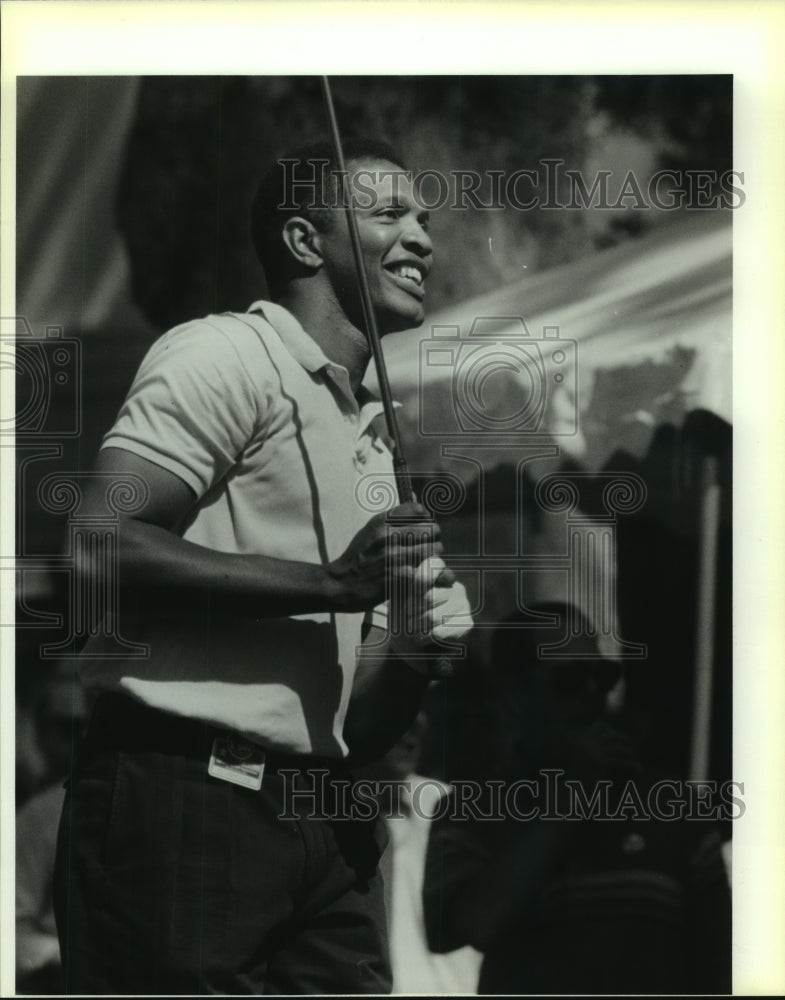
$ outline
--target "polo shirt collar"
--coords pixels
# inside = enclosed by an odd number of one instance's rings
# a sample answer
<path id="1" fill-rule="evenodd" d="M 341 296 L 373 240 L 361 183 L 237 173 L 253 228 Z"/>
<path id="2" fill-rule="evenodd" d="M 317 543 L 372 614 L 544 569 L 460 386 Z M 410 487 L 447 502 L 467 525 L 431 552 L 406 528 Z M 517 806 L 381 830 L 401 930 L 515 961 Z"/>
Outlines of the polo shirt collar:
<path id="1" fill-rule="evenodd" d="M 367 388 L 365 385 L 361 385 L 357 393 L 356 399 L 359 410 L 359 415 L 358 436 L 363 434 L 374 420 L 384 413 L 384 408 L 381 399 Z M 393 399 L 393 407 L 397 409 L 402 408 L 402 403 Z"/>
<path id="2" fill-rule="evenodd" d="M 263 300 L 258 300 L 249 307 L 248 312 L 260 313 L 273 326 L 290 355 L 309 372 L 314 373 L 327 369 L 327 375 L 342 391 L 359 410 L 360 422 L 357 435 L 364 433 L 373 420 L 383 412 L 382 401 L 364 385 L 361 385 L 355 397 L 351 393 L 346 369 L 329 359 L 314 340 L 291 313 L 282 306 Z M 398 409 L 402 404 L 395 400 L 392 405 Z"/>
<path id="3" fill-rule="evenodd" d="M 295 360 L 308 371 L 314 373 L 329 365 L 329 360 L 313 338 L 307 334 L 297 319 L 282 306 L 259 299 L 249 307 L 248 312 L 255 312 L 261 314 L 277 332 L 287 350 Z"/>

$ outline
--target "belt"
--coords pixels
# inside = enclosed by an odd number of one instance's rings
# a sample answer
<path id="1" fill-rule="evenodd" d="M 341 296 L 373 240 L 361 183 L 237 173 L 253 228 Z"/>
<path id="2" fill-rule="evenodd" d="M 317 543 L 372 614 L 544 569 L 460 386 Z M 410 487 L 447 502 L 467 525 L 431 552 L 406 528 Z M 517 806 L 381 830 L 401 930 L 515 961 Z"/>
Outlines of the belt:
<path id="1" fill-rule="evenodd" d="M 241 752 L 244 744 L 262 746 L 268 769 L 294 768 L 300 770 L 326 769 L 334 777 L 352 777 L 342 758 L 333 758 L 303 754 L 282 753 L 245 739 L 239 732 L 199 720 L 172 714 L 146 705 L 123 694 L 105 693 L 98 697 L 84 738 L 87 746 L 133 752 L 155 752 L 208 761 L 216 737 L 229 737 Z"/>

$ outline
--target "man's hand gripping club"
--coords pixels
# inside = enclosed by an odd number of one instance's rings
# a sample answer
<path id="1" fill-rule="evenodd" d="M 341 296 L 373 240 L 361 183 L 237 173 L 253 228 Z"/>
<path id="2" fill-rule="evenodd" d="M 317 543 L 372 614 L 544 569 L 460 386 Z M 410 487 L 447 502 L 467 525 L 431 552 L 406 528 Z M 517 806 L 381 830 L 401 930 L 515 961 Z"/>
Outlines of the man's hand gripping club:
<path id="1" fill-rule="evenodd" d="M 443 676 L 451 671 L 438 641 L 461 639 L 473 625 L 466 591 L 443 561 L 439 527 L 420 503 L 407 503 L 375 516 L 354 538 L 343 555 L 327 568 L 341 595 L 339 602 L 345 610 L 368 610 L 387 601 L 390 651 L 404 660 L 414 669 L 427 676 Z"/>

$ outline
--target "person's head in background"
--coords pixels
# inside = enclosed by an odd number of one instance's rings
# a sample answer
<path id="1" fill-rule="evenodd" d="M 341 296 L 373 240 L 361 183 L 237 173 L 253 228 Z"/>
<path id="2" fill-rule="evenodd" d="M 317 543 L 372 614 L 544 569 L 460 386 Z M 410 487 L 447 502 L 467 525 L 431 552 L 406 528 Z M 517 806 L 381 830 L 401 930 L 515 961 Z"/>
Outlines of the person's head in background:
<path id="1" fill-rule="evenodd" d="M 503 735 L 508 754 L 556 767 L 564 765 L 571 735 L 618 711 L 623 682 L 621 665 L 602 656 L 586 619 L 578 610 L 564 603 L 554 602 L 533 606 L 532 611 L 550 616 L 554 624 L 526 625 L 527 616 L 517 612 L 495 631 L 491 647 L 491 667 L 497 686 Z M 542 648 L 559 644 L 559 649 Z"/>

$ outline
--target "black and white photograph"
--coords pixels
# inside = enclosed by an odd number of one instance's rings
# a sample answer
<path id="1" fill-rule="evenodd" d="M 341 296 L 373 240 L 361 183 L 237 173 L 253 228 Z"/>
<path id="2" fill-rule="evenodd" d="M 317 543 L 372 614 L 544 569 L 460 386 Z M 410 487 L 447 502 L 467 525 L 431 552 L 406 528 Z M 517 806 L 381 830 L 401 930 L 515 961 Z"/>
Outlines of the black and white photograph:
<path id="1" fill-rule="evenodd" d="M 782 959 L 750 969 L 745 899 L 768 857 L 772 889 L 781 883 L 782 804 L 761 804 L 780 784 L 772 714 L 782 710 L 781 654 L 755 673 L 749 622 L 777 605 L 775 573 L 762 564 L 750 590 L 749 557 L 767 531 L 775 563 L 782 525 L 755 529 L 739 514 L 754 491 L 749 428 L 758 412 L 744 380 L 753 346 L 743 318 L 751 267 L 743 220 L 763 210 L 748 138 L 749 80 L 732 64 L 577 63 L 467 58 L 468 72 L 390 60 L 389 20 L 365 18 L 362 63 L 327 56 L 334 39 L 299 21 L 288 30 L 321 59 L 241 58 L 203 69 L 120 60 L 4 73 L 3 196 L 15 222 L 3 235 L 3 392 L 3 991 L 15 995 L 724 995 L 781 989 Z M 781 914 L 756 914 L 769 942 Z"/>

